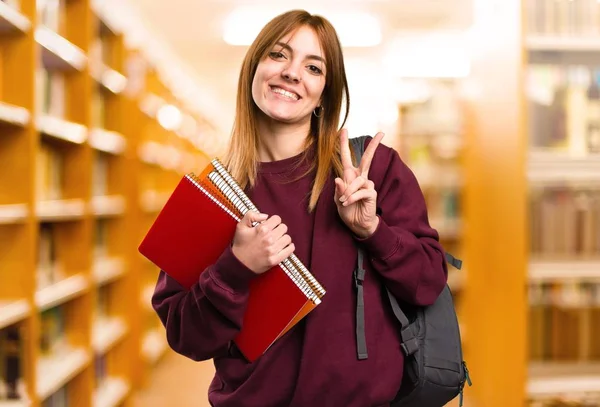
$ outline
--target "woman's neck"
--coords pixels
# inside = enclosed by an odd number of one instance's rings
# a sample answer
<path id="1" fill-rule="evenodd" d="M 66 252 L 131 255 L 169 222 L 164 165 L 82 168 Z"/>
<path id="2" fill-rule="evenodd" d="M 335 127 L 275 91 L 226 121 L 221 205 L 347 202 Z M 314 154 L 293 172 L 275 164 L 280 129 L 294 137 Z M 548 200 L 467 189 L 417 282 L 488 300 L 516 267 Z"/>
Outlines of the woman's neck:
<path id="1" fill-rule="evenodd" d="M 259 124 L 260 140 L 258 147 L 258 153 L 259 161 L 264 162 L 269 162 L 283 160 L 298 155 L 304 150 L 307 137 L 309 133 L 310 125 L 310 121 L 306 124 L 291 125 L 289 124 L 268 122 Z"/>

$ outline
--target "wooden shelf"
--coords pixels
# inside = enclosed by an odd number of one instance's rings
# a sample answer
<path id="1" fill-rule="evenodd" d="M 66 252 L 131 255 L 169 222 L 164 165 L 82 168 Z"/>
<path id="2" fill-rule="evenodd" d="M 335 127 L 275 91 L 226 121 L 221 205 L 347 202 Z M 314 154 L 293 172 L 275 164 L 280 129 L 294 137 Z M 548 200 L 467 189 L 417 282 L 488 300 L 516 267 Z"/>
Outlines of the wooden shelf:
<path id="1" fill-rule="evenodd" d="M 98 64 L 98 66 L 93 66 L 91 70 L 91 74 L 94 79 L 107 90 L 115 94 L 120 94 L 126 88 L 127 84 L 127 78 L 122 74 L 115 70 L 110 68 L 103 64 Z"/>
<path id="2" fill-rule="evenodd" d="M 6 400 L 2 400 L 1 402 L 0 400 L 0 407 L 27 407 L 31 406 L 31 402 L 27 400 L 9 400 L 11 401 Z"/>
<path id="3" fill-rule="evenodd" d="M 119 258 L 106 258 L 104 259 L 98 259 L 94 262 L 93 271 L 94 281 L 96 285 L 101 286 L 116 280 L 120 277 L 125 274 L 126 271 L 124 261 Z"/>
<path id="4" fill-rule="evenodd" d="M 127 333 L 128 330 L 127 325 L 121 318 L 103 318 L 105 319 L 100 319 L 95 322 L 93 327 L 92 342 L 92 348 L 96 354 L 104 354 L 117 343 L 123 339 Z"/>
<path id="5" fill-rule="evenodd" d="M 16 126 L 22 127 L 26 126 L 29 122 L 31 116 L 29 110 L 23 107 L 17 106 L 4 102 L 0 102 L 0 122 Z M 0 9 L 4 3 L 0 2 Z"/>
<path id="6" fill-rule="evenodd" d="M 172 79 L 164 77 L 165 61 L 153 60 L 149 42 L 135 46 L 136 27 L 125 22 L 122 4 L 100 0 L 62 0 L 59 14 L 41 14 L 36 1 L 20 1 L 20 12 L 0 0 L 0 31 L 4 34 L 0 110 L 0 161 L 3 170 L 0 179 L 0 240 L 6 243 L 0 251 L 0 329 L 16 324 L 24 329 L 22 371 L 25 388 L 38 395 L 29 402 L 0 403 L 0 407 L 30 405 L 40 407 L 43 400 L 66 385 L 69 399 L 80 407 L 112 407 L 131 404 L 131 394 L 141 387 L 150 367 L 168 348 L 164 333 L 149 304 L 140 304 L 144 284 L 154 279 L 156 270 L 146 266 L 136 248 L 153 215 L 162 208 L 180 177 L 181 167 L 196 167 L 205 157 L 192 132 L 164 129 L 156 119 L 158 108 L 167 103 L 177 106 L 186 117 L 201 125 L 209 140 L 216 136 L 208 119 L 196 108 L 190 109 L 193 96 L 182 99 L 183 92 L 174 93 Z M 57 318 L 71 352 L 46 356 L 40 350 L 40 333 Z M 108 380 L 97 384 L 92 357 L 100 352 L 106 355 Z M 150 166 L 137 155 L 141 147 L 151 145 Z M 147 337 L 145 319 L 157 322 Z M 139 109 L 141 103 L 153 118 L 149 118 Z M 186 166 L 174 164 L 183 156 Z M 105 314 L 111 319 L 94 319 Z M 141 195 L 144 190 L 160 191 Z"/>
<path id="7" fill-rule="evenodd" d="M 38 308 L 42 311 L 64 303 L 80 295 L 89 288 L 89 281 L 85 275 L 81 274 L 77 274 L 37 291 L 35 295 L 35 301 Z"/>
<path id="8" fill-rule="evenodd" d="M 167 349 L 168 345 L 166 341 L 165 334 L 162 330 L 151 330 L 153 331 L 147 332 L 143 340 L 142 347 L 142 353 L 144 358 L 146 362 L 152 365 L 156 363 L 160 359 Z"/>
<path id="9" fill-rule="evenodd" d="M 26 220 L 29 213 L 28 208 L 26 204 L 14 204 L 10 205 L 0 205 L 0 225 L 5 224 L 11 224 L 24 222 Z"/>
<path id="10" fill-rule="evenodd" d="M 95 149 L 107 153 L 115 155 L 121 154 L 125 151 L 126 141 L 124 137 L 119 133 L 98 128 L 94 128 L 90 130 L 89 139 L 89 144 Z"/>
<path id="11" fill-rule="evenodd" d="M 84 349 L 74 349 L 64 354 L 54 355 L 40 358 L 37 368 L 37 387 L 36 391 L 39 398 L 43 400 L 47 398 L 71 380 L 85 368 L 90 362 L 90 354 Z"/>
<path id="12" fill-rule="evenodd" d="M 31 311 L 31 307 L 27 300 L 23 299 L 10 301 L 6 300 L 4 301 L 0 301 L 0 330 L 15 323 L 23 320 L 29 316 Z"/>
<path id="13" fill-rule="evenodd" d="M 80 124 L 72 122 L 59 118 L 46 115 L 37 116 L 36 124 L 37 130 L 46 136 L 59 140 L 75 144 L 83 144 L 87 139 L 88 135 L 88 131 L 86 127 Z"/>
<path id="14" fill-rule="evenodd" d="M 35 35 L 36 42 L 42 47 L 42 59 L 46 67 L 50 69 L 68 71 L 83 71 L 87 62 L 87 58 L 84 52 L 78 47 L 60 35 L 46 27 L 41 26 L 36 28 Z"/>
<path id="15" fill-rule="evenodd" d="M 527 386 L 527 393 L 530 397 L 537 398 L 541 398 L 561 396 L 580 393 L 593 393 L 600 394 L 600 364 L 570 363 L 536 363 L 529 367 L 530 377 Z"/>
<path id="16" fill-rule="evenodd" d="M 529 280 L 532 282 L 551 281 L 586 280 L 600 282 L 600 260 L 592 261 L 565 261 L 555 260 L 553 261 L 531 261 L 529 265 Z"/>
<path id="17" fill-rule="evenodd" d="M 95 392 L 93 403 L 93 407 L 116 407 L 120 406 L 125 397 L 130 393 L 130 386 L 128 382 L 122 379 L 109 377 L 105 380 Z"/>
<path id="18" fill-rule="evenodd" d="M 118 216 L 124 214 L 126 206 L 126 201 L 124 196 L 116 195 L 112 196 L 98 196 L 92 197 L 91 204 L 91 210 L 92 214 L 98 217 Z"/>
<path id="19" fill-rule="evenodd" d="M 530 153 L 528 163 L 527 175 L 530 182 L 534 184 L 546 184 L 572 182 L 597 183 L 600 182 L 600 155 L 575 156 L 565 152 L 558 152 L 537 150 Z"/>
<path id="20" fill-rule="evenodd" d="M 24 15 L 10 6 L 3 2 L 0 2 L 0 32 L 6 33 L 9 32 L 21 32 L 26 33 L 31 27 L 31 23 L 29 19 Z"/>
<path id="21" fill-rule="evenodd" d="M 585 38 L 579 37 L 557 36 L 545 36 L 531 35 L 526 38 L 526 48 L 531 51 L 547 51 L 556 52 L 560 51 L 581 52 L 596 52 L 600 51 L 600 37 L 591 37 Z"/>
<path id="22" fill-rule="evenodd" d="M 84 199 L 71 199 L 69 200 L 62 200 L 40 201 L 36 203 L 36 214 L 39 220 L 44 222 L 77 220 L 84 216 L 86 207 Z"/>

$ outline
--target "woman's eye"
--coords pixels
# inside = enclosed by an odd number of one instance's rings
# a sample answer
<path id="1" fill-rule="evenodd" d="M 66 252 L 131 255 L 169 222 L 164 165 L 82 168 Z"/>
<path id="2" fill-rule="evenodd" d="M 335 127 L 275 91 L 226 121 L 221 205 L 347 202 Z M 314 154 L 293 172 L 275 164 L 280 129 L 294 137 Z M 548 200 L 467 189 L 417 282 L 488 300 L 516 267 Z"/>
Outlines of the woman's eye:
<path id="1" fill-rule="evenodd" d="M 284 57 L 284 54 L 280 52 L 274 51 L 269 53 L 270 57 L 274 59 L 279 59 Z"/>
<path id="2" fill-rule="evenodd" d="M 317 74 L 321 74 L 322 72 L 322 70 L 316 66 L 312 65 L 310 65 L 309 68 L 313 73 Z"/>

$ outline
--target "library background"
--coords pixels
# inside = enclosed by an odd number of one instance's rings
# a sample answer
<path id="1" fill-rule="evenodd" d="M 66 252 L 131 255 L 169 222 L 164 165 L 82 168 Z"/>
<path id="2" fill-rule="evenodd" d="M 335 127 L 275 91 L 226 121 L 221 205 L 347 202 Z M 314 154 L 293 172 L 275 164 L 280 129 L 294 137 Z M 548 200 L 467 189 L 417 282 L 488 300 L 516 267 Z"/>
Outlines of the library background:
<path id="1" fill-rule="evenodd" d="M 248 3 L 243 1 L 5 0 L 0 2 L 0 407 L 207 406 L 206 391 L 213 372 L 211 362 L 194 363 L 169 350 L 161 324 L 149 305 L 158 270 L 138 253 L 137 246 L 183 174 L 199 170 L 224 151 L 232 118 L 237 73 L 248 42 L 264 22 L 281 11 L 299 6 L 285 1 Z M 438 229 L 446 249 L 464 259 L 465 270 L 450 272 L 449 283 L 457 303 L 465 354 L 475 386 L 466 389 L 466 407 L 600 406 L 600 3 L 596 0 L 406 0 L 393 2 L 306 2 L 301 6 L 329 17 L 338 28 L 347 56 L 352 105 L 348 128 L 351 136 L 386 131 L 385 144 L 395 147 L 417 176 L 427 200 L 431 224 Z"/>

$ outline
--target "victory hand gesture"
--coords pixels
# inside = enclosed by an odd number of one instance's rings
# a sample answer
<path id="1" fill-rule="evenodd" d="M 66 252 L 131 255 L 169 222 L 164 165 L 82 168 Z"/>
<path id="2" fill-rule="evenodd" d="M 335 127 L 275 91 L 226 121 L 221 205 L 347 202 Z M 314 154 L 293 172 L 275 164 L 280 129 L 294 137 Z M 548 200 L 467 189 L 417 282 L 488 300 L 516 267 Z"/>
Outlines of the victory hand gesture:
<path id="1" fill-rule="evenodd" d="M 340 133 L 340 147 L 343 170 L 342 178 L 336 178 L 334 199 L 340 216 L 343 221 L 351 230 L 354 234 L 361 238 L 365 238 L 371 236 L 377 228 L 379 220 L 376 214 L 377 193 L 374 187 L 374 183 L 368 178 L 369 169 L 376 149 L 384 135 L 382 132 L 377 133 L 364 152 L 358 168 L 354 167 L 351 156 L 347 130 L 343 128 Z"/>

